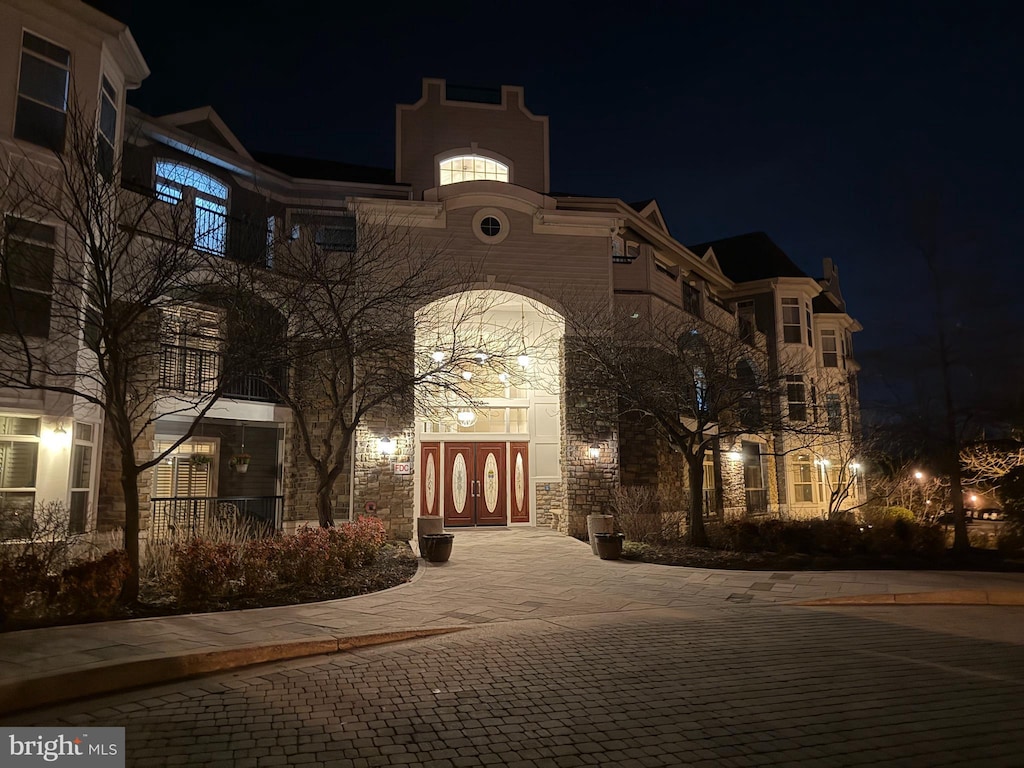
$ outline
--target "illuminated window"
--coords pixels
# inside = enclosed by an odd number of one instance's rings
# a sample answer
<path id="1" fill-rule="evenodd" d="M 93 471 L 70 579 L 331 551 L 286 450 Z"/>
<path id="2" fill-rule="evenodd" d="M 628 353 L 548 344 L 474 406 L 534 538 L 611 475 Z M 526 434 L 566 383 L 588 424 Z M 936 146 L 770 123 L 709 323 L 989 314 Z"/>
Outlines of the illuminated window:
<path id="1" fill-rule="evenodd" d="M 503 182 L 509 182 L 509 170 L 508 166 L 495 160 L 477 155 L 466 155 L 446 159 L 440 163 L 440 186 L 468 181 L 487 180 Z"/>
<path id="2" fill-rule="evenodd" d="M 795 457 L 794 466 L 794 502 L 801 502 L 814 502 L 814 471 L 811 458 L 808 454 L 800 454 Z"/>
<path id="3" fill-rule="evenodd" d="M 71 463 L 70 494 L 70 516 L 69 529 L 71 533 L 85 533 L 87 525 L 93 474 L 94 429 L 91 424 L 75 422 L 74 429 Z"/>
<path id="4" fill-rule="evenodd" d="M 36 485 L 39 447 L 40 419 L 11 416 L 0 416 L 0 539 L 23 538 L 31 534 L 36 495 Z"/>
<path id="5" fill-rule="evenodd" d="M 25 31 L 23 39 L 14 136 L 57 152 L 63 151 L 65 138 L 67 115 L 67 103 L 70 69 L 70 51 Z"/>
<path id="6" fill-rule="evenodd" d="M 220 181 L 195 168 L 175 162 L 158 160 L 156 164 L 156 192 L 158 197 L 166 202 L 176 205 L 184 199 L 186 189 L 194 190 L 195 209 L 194 244 L 195 249 L 223 256 L 226 252 L 228 187 Z"/>

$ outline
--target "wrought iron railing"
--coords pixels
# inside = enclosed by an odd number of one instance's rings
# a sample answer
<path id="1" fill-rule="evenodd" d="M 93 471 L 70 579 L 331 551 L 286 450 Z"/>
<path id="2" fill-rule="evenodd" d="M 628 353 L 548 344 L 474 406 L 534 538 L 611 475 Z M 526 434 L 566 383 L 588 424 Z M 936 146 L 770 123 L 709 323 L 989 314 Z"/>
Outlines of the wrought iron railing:
<path id="1" fill-rule="evenodd" d="M 212 394 L 218 387 L 222 371 L 222 354 L 218 351 L 167 344 L 161 344 L 160 387 L 188 394 L 199 395 Z M 223 383 L 222 395 L 226 398 L 264 402 L 281 402 L 280 395 L 262 377 L 249 373 L 236 375 Z M 283 372 L 274 377 L 281 383 L 285 382 Z"/>
<path id="2" fill-rule="evenodd" d="M 255 533 L 266 535 L 281 529 L 283 517 L 283 496 L 235 497 L 202 497 L 185 496 L 181 497 L 151 497 L 151 513 L 150 538 L 161 539 L 201 535 L 210 523 L 216 522 L 231 523 L 248 523 Z"/>

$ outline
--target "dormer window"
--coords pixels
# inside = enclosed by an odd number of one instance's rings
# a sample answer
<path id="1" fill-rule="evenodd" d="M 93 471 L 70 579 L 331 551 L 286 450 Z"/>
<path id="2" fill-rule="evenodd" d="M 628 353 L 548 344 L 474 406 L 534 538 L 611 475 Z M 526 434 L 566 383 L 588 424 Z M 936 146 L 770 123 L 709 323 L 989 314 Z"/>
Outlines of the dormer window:
<path id="1" fill-rule="evenodd" d="M 220 255 L 226 254 L 228 188 L 226 184 L 193 167 L 174 162 L 158 160 L 156 164 L 156 191 L 158 199 L 176 205 L 186 197 L 185 190 L 194 190 L 194 247 L 198 250 Z"/>
<path id="2" fill-rule="evenodd" d="M 439 182 L 440 186 L 463 182 L 484 180 L 504 182 L 509 182 L 509 167 L 501 162 L 479 155 L 463 155 L 441 160 Z"/>

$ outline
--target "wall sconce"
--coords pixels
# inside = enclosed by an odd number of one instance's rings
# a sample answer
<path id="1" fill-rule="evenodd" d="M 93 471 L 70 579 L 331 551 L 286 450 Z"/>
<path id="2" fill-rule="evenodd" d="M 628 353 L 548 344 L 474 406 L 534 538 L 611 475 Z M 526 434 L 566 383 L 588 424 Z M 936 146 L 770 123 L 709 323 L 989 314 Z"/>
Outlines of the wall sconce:
<path id="1" fill-rule="evenodd" d="M 385 436 L 378 439 L 377 443 L 379 454 L 380 452 L 381 457 L 386 458 L 391 456 L 395 453 L 396 445 L 389 437 Z"/>
<path id="2" fill-rule="evenodd" d="M 471 380 L 473 375 L 471 371 L 466 370 L 462 372 L 461 376 L 465 381 L 469 381 Z"/>
<path id="3" fill-rule="evenodd" d="M 62 436 L 68 433 L 63 426 L 63 422 L 59 420 L 56 429 L 55 427 L 54 434 Z"/>
<path id="4" fill-rule="evenodd" d="M 594 460 L 600 459 L 601 447 L 599 443 L 594 443 L 590 445 L 588 451 L 589 457 Z"/>
<path id="5" fill-rule="evenodd" d="M 735 451 L 729 451 L 726 455 L 729 460 L 738 462 L 742 460 L 742 456 L 741 452 L 733 450 Z"/>

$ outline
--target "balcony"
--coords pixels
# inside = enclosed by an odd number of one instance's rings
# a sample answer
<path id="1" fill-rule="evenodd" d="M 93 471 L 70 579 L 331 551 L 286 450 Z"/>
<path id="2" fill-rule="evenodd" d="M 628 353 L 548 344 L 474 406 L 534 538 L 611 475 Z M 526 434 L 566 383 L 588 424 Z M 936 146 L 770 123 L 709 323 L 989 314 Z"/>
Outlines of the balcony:
<path id="1" fill-rule="evenodd" d="M 209 523 L 218 522 L 227 524 L 248 523 L 256 533 L 269 536 L 282 528 L 283 512 L 283 496 L 243 496 L 221 497 L 179 496 L 179 497 L 151 497 L 151 519 L 149 535 L 152 540 L 162 540 L 202 535 Z"/>
<path id="2" fill-rule="evenodd" d="M 166 344 L 161 344 L 160 373 L 160 387 L 182 393 L 201 396 L 212 394 L 217 388 L 222 376 L 223 355 L 218 351 Z M 223 386 L 221 396 L 232 399 L 260 402 L 278 403 L 282 400 L 263 378 L 251 373 L 242 373 L 232 376 Z M 282 384 L 285 380 L 283 371 L 274 377 Z"/>

